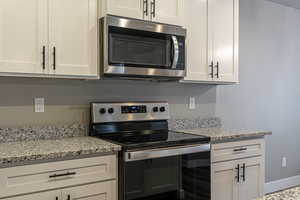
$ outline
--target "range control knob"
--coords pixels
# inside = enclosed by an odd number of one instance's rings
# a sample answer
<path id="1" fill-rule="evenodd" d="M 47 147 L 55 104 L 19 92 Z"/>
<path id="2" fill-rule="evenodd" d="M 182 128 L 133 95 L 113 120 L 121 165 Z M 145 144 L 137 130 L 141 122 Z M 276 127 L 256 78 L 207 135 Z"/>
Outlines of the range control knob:
<path id="1" fill-rule="evenodd" d="M 108 111 L 109 114 L 113 114 L 114 113 L 114 109 L 113 108 L 109 108 Z"/>
<path id="2" fill-rule="evenodd" d="M 160 112 L 165 112 L 166 110 L 166 108 L 164 107 L 160 107 Z"/>
<path id="3" fill-rule="evenodd" d="M 104 108 L 102 108 L 99 110 L 100 114 L 105 114 L 106 113 L 106 109 Z"/>
<path id="4" fill-rule="evenodd" d="M 158 112 L 159 108 L 158 110 L 158 107 L 153 107 L 153 112 Z"/>

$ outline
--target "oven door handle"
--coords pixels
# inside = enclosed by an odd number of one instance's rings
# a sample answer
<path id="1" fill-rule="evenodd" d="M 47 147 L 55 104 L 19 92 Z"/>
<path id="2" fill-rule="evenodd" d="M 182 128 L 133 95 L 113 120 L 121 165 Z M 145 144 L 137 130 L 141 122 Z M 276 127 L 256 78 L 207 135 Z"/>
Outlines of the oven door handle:
<path id="1" fill-rule="evenodd" d="M 195 153 L 205 152 L 209 152 L 211 148 L 211 144 L 200 144 L 198 145 L 179 147 L 165 148 L 146 150 L 142 151 L 130 152 L 125 152 L 125 162 L 127 162 L 143 160 L 158 158 L 168 157 L 173 156 L 183 155 Z"/>
<path id="2" fill-rule="evenodd" d="M 174 69 L 176 69 L 178 63 L 179 57 L 179 45 L 178 40 L 176 36 L 172 36 L 171 39 L 172 37 L 173 53 L 172 60 L 172 64 L 171 68 Z"/>

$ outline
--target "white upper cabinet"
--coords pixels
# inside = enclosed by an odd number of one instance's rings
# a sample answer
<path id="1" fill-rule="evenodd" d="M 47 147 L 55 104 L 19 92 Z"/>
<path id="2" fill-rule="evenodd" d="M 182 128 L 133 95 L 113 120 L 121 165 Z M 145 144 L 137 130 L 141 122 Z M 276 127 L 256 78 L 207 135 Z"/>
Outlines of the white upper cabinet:
<path id="1" fill-rule="evenodd" d="M 185 26 L 188 30 L 187 43 L 187 76 L 182 82 L 227 83 L 238 83 L 238 57 L 239 35 L 239 0 L 191 0 L 189 1 L 185 1 L 185 18 L 184 22 Z"/>
<path id="2" fill-rule="evenodd" d="M 156 22 L 169 24 L 178 25 L 183 25 L 184 11 L 184 1 L 186 0 L 149 0 L 150 2 L 150 16 L 151 20 Z"/>
<path id="3" fill-rule="evenodd" d="M 187 50 L 186 57 L 187 55 L 186 62 L 186 67 L 187 75 L 183 81 L 194 81 L 199 80 L 206 81 L 210 80 L 208 64 L 208 57 L 207 46 L 208 42 L 207 25 L 207 0 L 187 0 L 184 7 L 185 9 L 185 21 L 184 23 L 187 30 L 187 35 L 186 44 Z"/>
<path id="4" fill-rule="evenodd" d="M 46 53 L 47 41 L 47 0 L 1 0 L 0 3 L 0 73 L 42 73 L 46 71 L 46 66 L 43 70 L 43 49 Z"/>
<path id="5" fill-rule="evenodd" d="M 145 16 L 146 18 L 146 10 L 144 14 L 143 9 L 144 11 L 147 7 L 147 4 L 146 6 L 147 1 L 141 0 L 101 0 L 103 8 L 107 7 L 106 8 L 106 13 L 109 14 L 113 15 L 129 17 L 131 18 L 144 19 Z"/>
<path id="6" fill-rule="evenodd" d="M 97 0 L 49 0 L 49 16 L 50 27 L 49 31 L 50 45 L 50 73 L 58 75 L 97 76 L 98 71 L 97 68 Z"/>
<path id="7" fill-rule="evenodd" d="M 97 0 L 0 0 L 0 75 L 54 77 L 79 78 L 98 78 L 97 33 L 98 7 Z"/>
<path id="8" fill-rule="evenodd" d="M 208 22 L 209 50 L 211 54 L 210 58 L 211 57 L 215 67 L 214 72 L 214 81 L 227 82 L 238 82 L 238 49 L 239 19 L 239 0 L 210 0 L 208 4 Z"/>
<path id="9" fill-rule="evenodd" d="M 177 25 L 183 25 L 184 11 L 184 0 L 101 0 L 100 16 L 104 16 L 108 14 L 126 17 L 147 20 L 162 23 Z"/>

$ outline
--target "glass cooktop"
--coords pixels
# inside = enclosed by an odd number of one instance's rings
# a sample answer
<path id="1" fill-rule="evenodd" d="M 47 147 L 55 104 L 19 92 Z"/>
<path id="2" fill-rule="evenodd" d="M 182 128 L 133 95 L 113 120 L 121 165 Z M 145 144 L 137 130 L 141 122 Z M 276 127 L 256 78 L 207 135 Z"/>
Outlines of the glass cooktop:
<path id="1" fill-rule="evenodd" d="M 189 134 L 180 132 L 164 130 L 158 130 L 154 131 L 146 130 L 144 131 L 134 132 L 130 132 L 118 134 L 114 134 L 97 136 L 98 137 L 120 145 L 126 149 L 138 148 L 161 147 L 159 148 L 165 147 L 182 145 L 186 145 L 200 143 L 208 143 L 210 140 L 210 138 L 205 136 Z"/>

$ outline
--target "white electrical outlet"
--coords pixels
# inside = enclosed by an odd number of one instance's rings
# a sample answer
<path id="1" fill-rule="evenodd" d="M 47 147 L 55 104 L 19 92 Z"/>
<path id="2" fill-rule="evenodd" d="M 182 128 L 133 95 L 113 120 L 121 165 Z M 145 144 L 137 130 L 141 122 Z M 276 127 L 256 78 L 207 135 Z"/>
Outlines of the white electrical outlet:
<path id="1" fill-rule="evenodd" d="M 194 101 L 196 101 L 195 98 L 196 97 L 190 97 L 189 109 L 194 110 L 192 109 L 196 109 L 196 102 Z"/>
<path id="2" fill-rule="evenodd" d="M 286 157 L 282 157 L 282 167 L 285 168 L 287 167 L 287 161 Z"/>
<path id="3" fill-rule="evenodd" d="M 35 112 L 40 113 L 44 112 L 45 110 L 44 111 L 45 99 L 43 98 L 35 98 L 34 100 Z"/>

